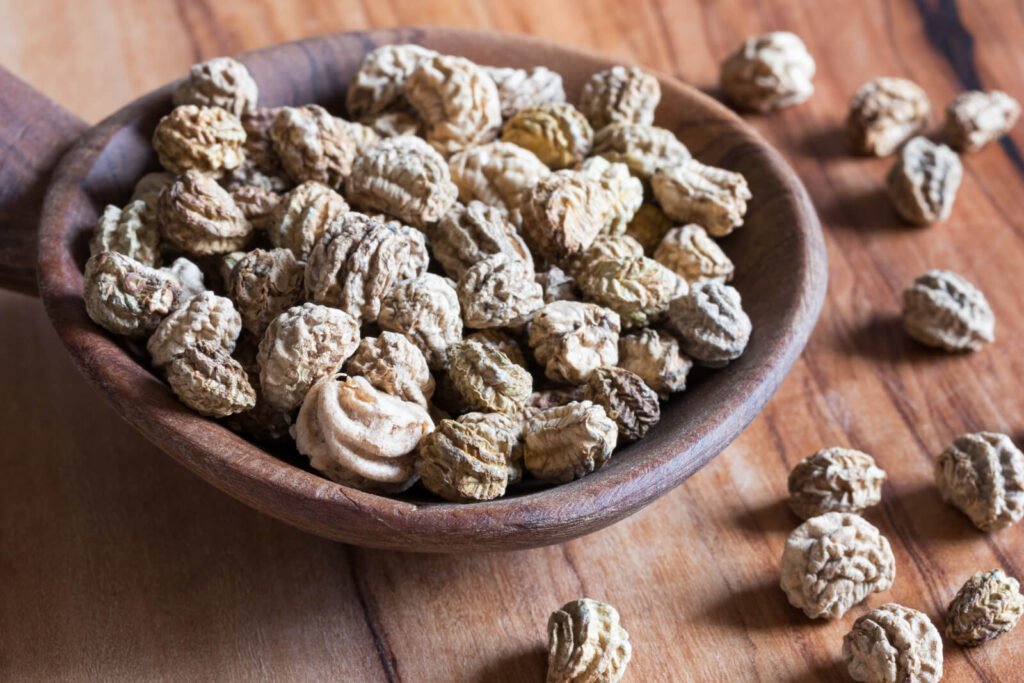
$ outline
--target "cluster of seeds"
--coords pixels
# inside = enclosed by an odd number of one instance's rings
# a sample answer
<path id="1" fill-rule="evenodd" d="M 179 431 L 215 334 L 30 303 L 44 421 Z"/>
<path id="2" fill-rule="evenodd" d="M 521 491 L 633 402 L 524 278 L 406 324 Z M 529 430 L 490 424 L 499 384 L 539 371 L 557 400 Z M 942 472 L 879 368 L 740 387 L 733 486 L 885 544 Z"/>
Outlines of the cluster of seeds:
<path id="1" fill-rule="evenodd" d="M 798 462 L 789 477 L 789 506 L 804 522 L 789 535 L 781 561 L 780 584 L 790 603 L 811 618 L 839 619 L 873 593 L 887 591 L 895 580 L 895 559 L 889 543 L 878 529 L 858 515 L 881 501 L 881 489 L 887 477 L 869 454 L 845 448 L 828 448 Z M 1024 519 L 1024 456 L 1006 435 L 978 432 L 958 437 L 936 460 L 936 483 L 942 498 L 963 511 L 980 530 L 999 530 Z M 868 612 L 856 620 L 843 642 L 843 653 L 852 679 L 869 683 L 906 680 L 934 682 L 942 678 L 943 649 L 940 633 L 923 612 L 889 603 Z M 1024 610 L 1024 601 L 1017 580 L 998 570 L 977 573 L 964 584 L 947 608 L 945 633 L 950 640 L 965 647 L 977 646 L 1012 630 Z"/>
<path id="2" fill-rule="evenodd" d="M 1021 115 L 1021 105 L 1002 91 L 972 91 L 961 94 L 947 106 L 944 127 L 945 145 L 922 136 L 929 124 L 932 107 L 925 91 L 907 78 L 880 77 L 865 84 L 852 97 L 846 122 L 846 136 L 853 153 L 884 158 L 899 153 L 885 180 L 888 195 L 901 218 L 914 225 L 927 225 L 949 219 L 963 174 L 962 163 L 957 153 L 975 152 L 1009 132 Z M 722 64 L 720 81 L 729 100 L 743 109 L 765 112 L 802 102 L 813 93 L 814 62 L 800 38 L 789 32 L 776 32 L 750 38 Z M 983 294 L 962 277 L 949 271 L 931 270 L 920 277 L 905 291 L 903 317 L 908 334 L 923 344 L 951 351 L 975 350 L 994 339 L 994 317 Z M 728 225 L 728 216 L 719 217 L 718 225 Z M 663 206 L 672 199 L 659 194 Z"/>
<path id="3" fill-rule="evenodd" d="M 790 603 L 811 618 L 839 619 L 873 593 L 887 591 L 895 580 L 895 559 L 888 540 L 860 514 L 880 502 L 886 474 L 867 453 L 844 448 L 828 448 L 805 458 L 791 471 L 788 484 L 790 509 L 805 521 L 789 535 L 781 561 L 780 584 Z M 927 225 L 949 218 L 963 171 L 957 152 L 973 152 L 1008 132 L 1020 115 L 1020 105 L 1003 92 L 968 92 L 956 98 L 946 110 L 945 136 L 951 147 L 922 138 L 932 108 L 924 91 L 910 80 L 880 77 L 860 88 L 851 101 L 846 130 L 853 152 L 881 157 L 900 154 L 887 179 L 888 194 L 901 217 L 912 224 Z M 939 455 L 935 467 L 937 489 L 944 500 L 962 511 L 980 529 L 991 533 L 1024 519 L 1024 456 L 1007 435 L 983 432 L 961 436 Z M 874 683 L 901 681 L 933 682 L 942 679 L 942 639 L 925 613 L 896 604 L 885 604 L 859 617 L 843 642 L 843 655 L 853 680 Z M 908 334 L 920 343 L 950 351 L 976 350 L 994 339 L 995 318 L 983 294 L 962 277 L 949 271 L 931 270 L 916 279 L 903 295 L 903 323 Z M 814 63 L 799 38 L 789 33 L 774 33 L 749 39 L 722 65 L 721 84 L 729 99 L 745 109 L 765 112 L 802 101 L 813 93 Z M 946 637 L 963 646 L 976 646 L 1014 628 L 1024 608 L 1018 581 L 997 570 L 976 573 L 962 587 L 946 611 Z M 688 265 L 712 279 L 720 270 L 711 244 L 700 249 L 703 258 Z M 657 249 L 666 253 L 676 241 L 694 237 L 668 232 Z M 725 215 L 718 224 L 729 224 Z"/>
<path id="4" fill-rule="evenodd" d="M 579 108 L 567 102 L 561 79 L 553 70 L 492 68 L 413 45 L 388 45 L 368 53 L 347 93 L 347 119 L 316 105 L 261 107 L 257 84 L 243 64 L 225 57 L 196 65 L 174 93 L 174 108 L 156 125 L 152 142 L 163 171 L 143 178 L 125 207 L 108 206 L 98 224 L 86 270 L 85 303 L 91 318 L 111 332 L 145 339 L 151 360 L 184 404 L 256 440 L 291 440 L 317 473 L 347 486 L 390 495 L 421 485 L 447 502 L 474 502 L 502 496 L 526 479 L 563 484 L 598 470 L 626 443 L 642 438 L 659 421 L 662 401 L 681 391 L 694 364 L 720 368 L 742 354 L 752 330 L 738 292 L 728 284 L 736 269 L 717 240 L 741 227 L 751 193 L 742 175 L 696 161 L 671 131 L 654 126 L 660 82 L 638 68 L 615 67 L 592 75 L 579 93 Z M 629 648 L 611 666 L 624 668 Z"/>

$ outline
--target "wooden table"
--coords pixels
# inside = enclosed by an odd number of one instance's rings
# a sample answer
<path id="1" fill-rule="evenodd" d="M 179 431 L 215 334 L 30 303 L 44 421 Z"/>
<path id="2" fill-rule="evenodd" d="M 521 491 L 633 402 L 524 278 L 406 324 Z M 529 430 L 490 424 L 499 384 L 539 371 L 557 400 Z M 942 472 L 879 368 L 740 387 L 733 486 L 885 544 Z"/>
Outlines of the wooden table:
<path id="1" fill-rule="evenodd" d="M 824 314 L 805 355 L 762 416 L 729 449 L 685 485 L 622 524 L 575 542 L 528 552 L 470 557 L 429 557 L 360 550 L 316 539 L 249 510 L 184 471 L 127 427 L 76 374 L 35 300 L 0 293 L 0 655 L 0 679 L 133 680 L 527 681 L 543 679 L 546 616 L 555 606 L 584 594 L 618 606 L 635 645 L 630 681 L 844 681 L 840 640 L 858 614 L 889 600 L 924 610 L 938 623 L 955 590 L 975 570 L 1000 567 L 1019 577 L 1024 571 L 1024 526 L 985 536 L 937 498 L 931 460 L 954 436 L 986 428 L 1024 437 L 1023 401 L 1024 263 L 1024 125 L 1004 142 L 969 157 L 954 215 L 947 223 L 922 230 L 901 225 L 880 191 L 890 161 L 849 158 L 840 131 L 848 98 L 862 82 L 880 75 L 908 76 L 924 86 L 938 109 L 964 88 L 999 88 L 1024 97 L 1024 5 L 1019 0 L 822 2 L 657 0 L 646 2 L 459 1 L 294 3 L 283 1 L 16 2 L 0 3 L 0 62 L 91 122 L 137 95 L 184 72 L 190 62 L 315 33 L 399 24 L 435 23 L 526 32 L 611 53 L 715 92 L 717 64 L 747 35 L 785 27 L 802 35 L 818 63 L 815 96 L 802 107 L 749 120 L 784 152 L 808 186 L 827 228 L 832 282 Z M 892 540 L 898 566 L 896 584 L 835 623 L 811 622 L 789 606 L 777 585 L 778 561 L 786 536 L 798 523 L 783 505 L 787 470 L 801 457 L 825 445 L 849 445 L 873 453 L 890 475 L 882 505 L 866 515 Z M 897 320 L 901 288 L 929 266 L 956 269 L 986 291 L 998 317 L 998 342 L 978 354 L 952 357 L 923 350 L 904 337 Z M 1024 628 L 972 652 L 946 643 L 946 680 L 1012 680 L 1024 665 Z"/>

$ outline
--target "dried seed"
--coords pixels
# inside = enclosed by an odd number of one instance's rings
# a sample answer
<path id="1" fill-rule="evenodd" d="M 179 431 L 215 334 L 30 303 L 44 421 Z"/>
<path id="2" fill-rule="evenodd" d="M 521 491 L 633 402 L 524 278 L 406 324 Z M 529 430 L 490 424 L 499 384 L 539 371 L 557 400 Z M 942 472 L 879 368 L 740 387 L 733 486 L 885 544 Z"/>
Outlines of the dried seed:
<path id="1" fill-rule="evenodd" d="M 296 182 L 316 181 L 333 188 L 339 187 L 351 171 L 357 151 L 357 141 L 352 137 L 349 125 L 331 115 L 322 106 L 311 104 L 300 107 L 282 107 L 277 113 L 269 132 L 274 150 L 287 174 Z"/>
<path id="2" fill-rule="evenodd" d="M 312 385 L 319 380 L 336 372 L 357 347 L 359 339 L 359 326 L 352 317 L 339 310 L 310 303 L 306 303 L 287 310 L 271 322 L 259 346 L 258 361 L 260 369 L 260 384 L 265 398 L 270 405 L 280 410 L 289 410 L 299 405 Z"/>
<path id="3" fill-rule="evenodd" d="M 151 214 L 146 202 L 142 200 L 133 200 L 122 209 L 111 205 L 105 208 L 90 242 L 90 254 L 94 255 L 106 251 L 111 251 L 123 254 L 144 265 L 155 266 L 159 256 L 158 251 L 160 236 L 158 223 Z"/>
<path id="4" fill-rule="evenodd" d="M 665 128 L 637 123 L 615 123 L 599 129 L 594 138 L 592 154 L 606 159 L 611 162 L 626 164 L 634 175 L 646 183 L 659 169 L 691 159 L 691 154 L 684 144 L 679 141 L 675 134 Z"/>
<path id="5" fill-rule="evenodd" d="M 181 292 L 181 284 L 177 277 L 167 272 L 151 268 L 117 252 L 102 252 L 91 257 L 85 265 L 83 297 L 87 313 L 92 320 L 112 333 L 130 336 L 144 336 L 156 328 L 164 317 L 172 311 Z"/>
<path id="6" fill-rule="evenodd" d="M 165 366 L 183 354 L 186 349 L 202 342 L 231 356 L 241 329 L 241 317 L 230 300 L 207 291 L 196 296 L 164 318 L 147 341 L 147 349 L 155 367 Z"/>
<path id="7" fill-rule="evenodd" d="M 920 226 L 945 220 L 949 217 L 962 177 L 962 165 L 956 153 L 945 145 L 937 145 L 922 137 L 918 137 L 909 141 L 901 150 L 900 157 L 887 175 L 887 192 L 896 209 L 905 220 Z"/>
<path id="8" fill-rule="evenodd" d="M 921 88 L 911 81 L 899 78 L 882 77 L 869 82 L 859 89 L 852 99 L 847 120 L 847 136 L 854 152 L 882 157 L 891 155 L 906 141 L 923 130 L 930 116 L 931 106 L 926 94 Z"/>
<path id="9" fill-rule="evenodd" d="M 653 123 L 655 111 L 661 97 L 660 84 L 654 76 L 636 67 L 618 66 L 593 74 L 584 85 L 580 97 L 580 110 L 587 118 L 594 129 L 600 129 L 612 123 L 636 123 L 649 125 Z"/>
<path id="10" fill-rule="evenodd" d="M 431 369 L 442 370 L 448 366 L 448 350 L 462 338 L 462 322 L 460 306 L 454 287 L 445 279 L 435 274 L 426 273 L 417 278 L 400 282 L 383 298 L 377 322 L 382 329 L 406 335 L 426 358 Z"/>
<path id="11" fill-rule="evenodd" d="M 501 105 L 501 113 L 504 118 L 510 118 L 520 110 L 550 102 L 565 102 L 565 94 L 561 75 L 543 66 L 534 67 L 528 70 L 523 69 L 483 66 L 483 70 L 490 76 L 497 86 Z"/>
<path id="12" fill-rule="evenodd" d="M 576 279 L 585 299 L 611 309 L 619 315 L 623 329 L 628 329 L 646 326 L 662 317 L 677 291 L 678 277 L 656 261 L 643 256 L 622 258 L 599 258 L 588 263 L 586 268 L 580 271 Z"/>
<path id="13" fill-rule="evenodd" d="M 670 394 L 685 390 L 687 377 L 693 365 L 692 361 L 681 353 L 678 341 L 669 334 L 661 330 L 647 328 L 621 337 L 619 343 L 619 366 L 636 374 L 663 400 L 667 400 Z"/>
<path id="14" fill-rule="evenodd" d="M 715 237 L 724 237 L 743 224 L 743 218 L 747 209 L 747 202 L 752 197 L 745 178 L 740 174 L 702 164 L 693 159 L 659 169 L 652 178 L 652 186 L 656 197 L 666 215 L 673 219 L 687 223 L 697 223 L 706 229 L 709 234 Z"/>
<path id="15" fill-rule="evenodd" d="M 631 657 L 632 651 L 628 634 L 621 625 L 618 612 L 611 605 L 586 598 L 565 604 L 550 616 L 548 623 L 549 653 L 546 683 L 580 683 L 586 682 L 616 683 L 622 679 Z"/>
<path id="16" fill-rule="evenodd" d="M 415 464 L 415 450 L 421 439 L 435 428 L 426 410 L 418 404 L 397 398 L 374 388 L 364 377 L 328 374 L 312 386 L 300 410 L 294 430 L 297 450 L 309 458 L 311 466 L 333 481 L 369 491 L 393 493 L 405 490 L 416 481 Z"/>
<path id="17" fill-rule="evenodd" d="M 514 414 L 521 409 L 532 392 L 532 377 L 529 372 L 511 361 L 507 356 L 492 345 L 486 345 L 474 340 L 464 340 L 452 346 L 449 356 L 450 363 L 449 376 L 455 387 L 471 409 L 509 414 Z"/>
<path id="18" fill-rule="evenodd" d="M 1020 116 L 1022 106 L 1013 98 L 1002 91 L 970 91 L 960 95 L 949 104 L 946 111 L 945 130 L 951 146 L 960 151 L 973 152 L 1000 138 L 1013 128 Z"/>
<path id="19" fill-rule="evenodd" d="M 384 331 L 377 337 L 364 337 L 344 367 L 346 373 L 364 377 L 377 389 L 403 400 L 413 402 L 427 408 L 436 386 L 424 356 L 408 338 L 399 333 Z"/>
<path id="20" fill-rule="evenodd" d="M 792 606 L 802 609 L 809 618 L 840 619 L 851 607 L 864 601 L 870 594 L 889 590 L 895 577 L 895 560 L 889 543 L 872 524 L 855 514 L 831 512 L 807 520 L 791 533 L 787 540 L 781 563 L 781 587 Z"/>
<path id="21" fill-rule="evenodd" d="M 765 112 L 801 103 L 815 92 L 812 80 L 816 69 L 815 63 L 801 39 L 791 32 L 780 31 L 749 38 L 722 63 L 720 78 L 721 85 L 730 100 L 744 108 L 761 112 Z"/>
<path id="22" fill-rule="evenodd" d="M 990 532 L 1006 528 L 1024 519 L 1024 455 L 1007 435 L 991 432 L 979 432 L 959 437 L 939 455 L 935 467 L 936 482 L 944 501 L 960 509 L 979 530 Z"/>
<path id="23" fill-rule="evenodd" d="M 478 200 L 501 211 L 515 226 L 521 223 L 521 205 L 530 189 L 542 178 L 550 173 L 550 169 L 530 151 L 516 144 L 499 141 L 467 148 L 449 158 L 449 165 L 452 179 L 458 188 L 459 198 L 465 204 Z"/>
<path id="24" fill-rule="evenodd" d="M 504 354 L 514 363 L 529 370 L 529 362 L 519 342 L 511 335 L 505 331 L 493 328 L 489 328 L 471 333 L 464 339 L 477 341 L 485 346 L 490 346 Z"/>
<path id="25" fill-rule="evenodd" d="M 174 106 L 185 105 L 214 106 L 222 108 L 238 117 L 255 110 L 259 88 L 245 65 L 229 57 L 219 57 L 192 66 L 188 76 L 176 89 L 173 95 Z"/>
<path id="26" fill-rule="evenodd" d="M 346 94 L 346 104 L 349 115 L 354 118 L 360 118 L 392 111 L 400 111 L 408 105 L 404 97 L 404 88 L 409 77 L 421 63 L 437 55 L 435 51 L 417 45 L 405 44 L 403 45 L 384 45 L 367 53 L 348 87 Z"/>
<path id="27" fill-rule="evenodd" d="M 535 314 L 529 325 L 529 345 L 533 350 L 537 361 L 545 367 L 545 375 L 553 381 L 574 384 L 583 384 L 597 367 L 612 366 L 618 364 L 618 339 L 621 326 L 618 314 L 602 307 L 592 304 L 567 301 L 557 301 L 546 305 Z"/>
<path id="28" fill-rule="evenodd" d="M 525 434 L 524 465 L 531 474 L 539 479 L 560 483 L 565 483 L 580 478 L 601 468 L 611 456 L 617 443 L 617 428 L 614 420 L 607 416 L 603 408 L 588 401 L 581 401 L 543 410 L 527 418 Z"/>
<path id="29" fill-rule="evenodd" d="M 502 254 L 496 254 L 480 261 L 467 270 L 459 280 L 457 291 L 464 323 L 468 327 L 476 329 L 517 326 L 527 322 L 533 313 L 544 305 L 543 290 L 535 281 L 532 265 L 525 261 Z"/>
<path id="30" fill-rule="evenodd" d="M 632 441 L 642 438 L 660 419 L 660 408 L 657 394 L 637 375 L 621 367 L 602 367 L 595 370 L 589 377 L 584 393 L 585 399 L 602 406 L 608 416 L 616 422 L 620 441 Z"/>
<path id="31" fill-rule="evenodd" d="M 323 184 L 315 181 L 307 181 L 297 186 L 283 197 L 268 222 L 268 236 L 273 246 L 290 249 L 298 260 L 306 260 L 315 245 L 329 225 L 338 217 L 348 212 L 349 206 L 341 195 Z"/>
<path id="32" fill-rule="evenodd" d="M 669 309 L 668 319 L 669 327 L 676 335 L 684 352 L 700 364 L 710 367 L 722 367 L 739 357 L 745 349 L 752 330 L 751 321 L 743 309 L 740 294 L 736 289 L 715 280 L 708 280 L 693 284 L 688 293 L 673 300 Z"/>
<path id="33" fill-rule="evenodd" d="M 581 162 L 590 151 L 593 140 L 593 130 L 584 115 L 569 103 L 551 102 L 522 109 L 506 122 L 501 135 L 501 141 L 518 145 L 528 150 L 549 167 L 554 170 L 572 167 Z"/>
<path id="34" fill-rule="evenodd" d="M 272 320 L 288 309 L 301 303 L 304 296 L 304 279 L 305 264 L 295 258 L 289 249 L 262 250 L 256 249 L 242 256 L 231 270 L 227 283 L 228 294 L 236 304 L 245 328 L 258 336 L 262 335 Z"/>
<path id="35" fill-rule="evenodd" d="M 852 628 L 843 640 L 843 655 L 852 679 L 868 683 L 884 683 L 888 681 L 912 681 L 916 683 L 937 683 L 943 676 L 943 654 L 941 638 L 938 631 L 924 613 L 897 604 L 889 603 L 877 608 L 857 619 Z"/>
<path id="36" fill-rule="evenodd" d="M 558 171 L 543 178 L 529 191 L 522 206 L 523 218 L 523 235 L 534 255 L 556 264 L 587 249 L 606 224 L 612 212 L 612 199 L 606 190 L 596 181 L 586 178 L 574 171 Z"/>
<path id="37" fill-rule="evenodd" d="M 205 342 L 200 342 L 187 347 L 167 367 L 167 380 L 173 391 L 184 404 L 203 415 L 219 418 L 252 409 L 256 403 L 256 395 L 242 366 L 218 345 Z"/>
<path id="38" fill-rule="evenodd" d="M 579 168 L 581 175 L 596 181 L 604 188 L 611 200 L 611 210 L 602 229 L 604 233 L 615 236 L 623 234 L 643 202 L 644 190 L 640 180 L 632 176 L 626 164 L 610 162 L 601 157 L 593 157 L 584 161 Z"/>
<path id="39" fill-rule="evenodd" d="M 789 506 L 801 519 L 806 519 L 829 512 L 845 512 L 858 514 L 880 502 L 882 485 L 886 479 L 886 473 L 875 465 L 875 461 L 870 455 L 856 450 L 836 447 L 821 450 L 801 460 L 790 473 L 788 480 Z"/>
<path id="40" fill-rule="evenodd" d="M 160 197 L 157 207 L 157 213 L 163 237 L 174 246 L 188 253 L 199 255 L 222 254 L 241 249 L 247 244 L 252 234 L 252 227 L 227 191 L 209 176 L 194 170 L 188 170 L 167 187 Z"/>
<path id="41" fill-rule="evenodd" d="M 424 437 L 420 442 L 416 470 L 426 488 L 446 500 L 457 502 L 466 502 L 490 500 L 504 495 L 510 475 L 508 441 L 493 440 L 491 432 L 480 426 L 449 419 L 445 419 L 438 424 L 437 429 Z"/>
<path id="42" fill-rule="evenodd" d="M 458 279 L 471 267 L 491 255 L 502 254 L 529 264 L 532 271 L 532 255 L 516 229 L 507 219 L 507 214 L 500 209 L 475 200 L 466 205 L 457 204 L 436 224 L 427 228 L 432 253 L 450 277 Z"/>
<path id="43" fill-rule="evenodd" d="M 238 117 L 219 107 L 202 107 L 194 105 L 181 105 L 160 120 L 154 132 L 152 143 L 162 166 L 173 173 L 180 174 L 191 169 L 216 177 L 239 166 L 244 158 L 243 145 L 247 136 Z"/>
<path id="44" fill-rule="evenodd" d="M 998 637 L 1014 628 L 1024 611 L 1024 600 L 1017 580 L 1006 575 L 1002 570 L 997 569 L 989 572 L 977 572 L 962 586 L 947 609 L 946 635 L 951 640 L 965 647 L 973 647 Z"/>
<path id="45" fill-rule="evenodd" d="M 962 277 L 949 271 L 931 270 L 920 276 L 903 292 L 903 325 L 909 335 L 923 344 L 951 351 L 977 350 L 995 339 L 995 317 L 983 293 Z"/>
<path id="46" fill-rule="evenodd" d="M 699 225 L 689 224 L 670 229 L 658 245 L 654 253 L 654 259 L 674 272 L 689 283 L 694 283 L 707 280 L 731 281 L 736 267 L 717 243 Z"/>
<path id="47" fill-rule="evenodd" d="M 467 59 L 448 55 L 435 55 L 420 61 L 405 82 L 404 95 L 426 125 L 426 140 L 446 157 L 472 145 L 487 143 L 495 139 L 501 126 L 501 106 L 497 86 L 482 68 Z"/>
<path id="48" fill-rule="evenodd" d="M 426 270 L 429 258 L 423 233 L 407 226 L 382 222 L 359 213 L 350 212 L 335 220 L 318 241 L 310 254 L 305 274 L 307 296 L 313 302 L 332 306 L 343 310 L 361 323 L 375 323 L 380 313 L 382 300 L 397 282 L 421 276 Z"/>
<path id="49" fill-rule="evenodd" d="M 346 185 L 346 197 L 358 206 L 383 212 L 416 227 L 422 227 L 438 220 L 449 211 L 456 201 L 458 190 L 452 182 L 449 168 L 443 157 L 421 139 L 409 136 L 386 138 L 365 151 L 357 157 Z"/>

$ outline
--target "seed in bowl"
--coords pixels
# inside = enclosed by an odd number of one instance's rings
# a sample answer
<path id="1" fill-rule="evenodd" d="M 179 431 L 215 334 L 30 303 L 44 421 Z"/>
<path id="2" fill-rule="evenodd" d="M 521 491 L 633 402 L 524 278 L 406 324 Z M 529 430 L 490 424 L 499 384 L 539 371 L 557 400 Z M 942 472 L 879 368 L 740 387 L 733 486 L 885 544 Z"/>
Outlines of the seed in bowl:
<path id="1" fill-rule="evenodd" d="M 594 129 L 598 130 L 612 123 L 636 123 L 647 125 L 653 124 L 655 111 L 661 97 L 660 84 L 654 76 L 636 67 L 615 66 L 609 69 L 593 74 L 584 85 L 580 97 L 580 110 L 587 118 Z"/>
<path id="2" fill-rule="evenodd" d="M 504 125 L 501 136 L 503 142 L 513 143 L 528 150 L 553 170 L 568 168 L 580 163 L 590 153 L 593 142 L 594 131 L 584 115 L 570 104 L 562 102 L 550 102 L 520 110 Z"/>
<path id="3" fill-rule="evenodd" d="M 693 361 L 716 368 L 740 356 L 751 331 L 737 291 L 724 284 L 736 269 L 715 241 L 741 226 L 750 194 L 742 174 L 695 160 L 673 130 L 656 126 L 659 80 L 639 68 L 616 66 L 592 75 L 583 86 L 578 108 L 566 101 L 561 75 L 549 69 L 487 66 L 413 45 L 390 45 L 369 51 L 349 86 L 344 113 L 314 102 L 260 103 L 259 86 L 242 63 L 225 57 L 197 65 L 176 92 L 175 107 L 157 124 L 151 141 L 164 171 L 143 176 L 125 203 L 110 205 L 98 220 L 85 273 L 85 307 L 91 318 L 108 331 L 147 342 L 150 366 L 186 405 L 256 442 L 304 454 L 312 470 L 339 484 L 383 495 L 398 495 L 422 482 L 416 494 L 452 503 L 480 503 L 538 486 L 566 483 L 602 469 L 618 449 L 658 428 L 662 401 L 683 390 Z"/>

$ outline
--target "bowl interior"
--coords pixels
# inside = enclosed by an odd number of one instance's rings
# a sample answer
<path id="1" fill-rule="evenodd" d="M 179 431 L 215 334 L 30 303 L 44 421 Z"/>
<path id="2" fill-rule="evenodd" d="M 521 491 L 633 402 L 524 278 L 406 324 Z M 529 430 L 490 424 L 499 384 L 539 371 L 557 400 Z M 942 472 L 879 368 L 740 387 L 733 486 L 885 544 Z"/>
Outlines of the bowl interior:
<path id="1" fill-rule="evenodd" d="M 134 350 L 103 332 L 86 317 L 81 299 L 83 269 L 91 232 L 105 204 L 124 204 L 141 174 L 158 168 L 149 140 L 158 119 L 171 109 L 170 85 L 142 98 L 94 127 L 58 167 L 46 203 L 40 237 L 40 290 L 54 324 L 81 369 L 128 420 L 164 450 L 208 481 L 256 508 L 320 535 L 366 546 L 432 551 L 453 551 L 527 547 L 565 540 L 610 524 L 651 501 L 692 474 L 731 441 L 764 405 L 800 352 L 819 312 L 825 289 L 825 258 L 817 219 L 800 182 L 779 155 L 729 111 L 693 89 L 664 77 L 656 124 L 674 131 L 700 161 L 744 173 L 753 194 L 744 227 L 720 243 L 736 264 L 735 282 L 755 329 L 745 355 L 723 370 L 695 373 L 689 389 L 663 405 L 662 421 L 642 440 L 623 449 L 601 471 L 564 486 L 527 488 L 505 499 L 469 505 L 441 503 L 415 493 L 392 499 L 349 489 L 323 479 L 302 466 L 304 458 L 267 452 L 183 407 Z M 562 74 L 570 101 L 575 100 L 587 76 L 614 63 L 605 58 L 522 37 L 445 29 L 409 29 L 328 36 L 269 48 L 240 56 L 259 84 L 261 107 L 317 102 L 343 117 L 345 88 L 366 52 L 384 43 L 413 42 L 485 64 L 522 67 L 544 65 Z"/>

